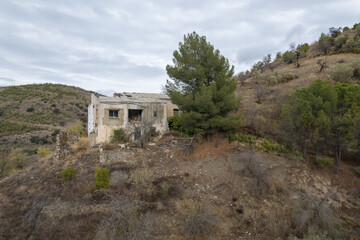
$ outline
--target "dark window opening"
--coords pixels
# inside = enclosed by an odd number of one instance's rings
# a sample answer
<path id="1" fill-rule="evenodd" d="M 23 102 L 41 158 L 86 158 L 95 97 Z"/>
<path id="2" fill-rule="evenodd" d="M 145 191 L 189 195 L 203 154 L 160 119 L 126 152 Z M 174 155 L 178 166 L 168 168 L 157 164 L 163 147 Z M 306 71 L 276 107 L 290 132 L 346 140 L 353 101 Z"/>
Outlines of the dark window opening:
<path id="1" fill-rule="evenodd" d="M 116 117 L 117 119 L 119 111 L 120 110 L 109 110 L 109 117 Z"/>
<path id="2" fill-rule="evenodd" d="M 173 109 L 173 115 L 179 115 L 179 109 Z"/>
<path id="3" fill-rule="evenodd" d="M 142 110 L 133 109 L 129 109 L 128 116 L 129 114 L 129 121 L 141 121 L 141 118 Z"/>
<path id="4" fill-rule="evenodd" d="M 157 111 L 154 111 L 154 117 L 157 117 Z"/>

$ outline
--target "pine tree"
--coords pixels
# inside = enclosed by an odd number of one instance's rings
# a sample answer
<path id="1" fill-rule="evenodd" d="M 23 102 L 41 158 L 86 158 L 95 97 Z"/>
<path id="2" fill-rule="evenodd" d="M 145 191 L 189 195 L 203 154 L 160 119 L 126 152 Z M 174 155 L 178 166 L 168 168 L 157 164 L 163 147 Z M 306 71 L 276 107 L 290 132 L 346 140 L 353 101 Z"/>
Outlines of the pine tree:
<path id="1" fill-rule="evenodd" d="M 227 131 L 234 130 L 240 127 L 241 123 L 241 114 L 235 114 L 229 115 L 229 113 L 236 109 L 239 103 L 240 99 L 235 96 L 236 80 L 233 76 L 234 72 L 234 67 L 230 65 L 228 60 L 206 40 L 206 36 L 200 36 L 194 32 L 184 36 L 184 42 L 179 42 L 179 49 L 174 51 L 173 56 L 173 61 L 174 65 L 167 65 L 166 68 L 167 73 L 171 80 L 167 80 L 165 88 L 173 103 L 179 106 L 180 112 L 179 120 L 182 130 L 189 134 L 193 134 L 197 133 L 210 135 L 218 131 Z"/>
<path id="2" fill-rule="evenodd" d="M 303 149 L 304 157 L 306 157 L 306 152 L 310 143 L 316 144 L 316 153 L 318 153 L 320 143 L 326 143 L 332 146 L 335 151 L 336 159 L 336 171 L 340 166 L 341 156 L 343 152 L 355 153 L 359 147 L 357 139 L 357 135 L 356 128 L 360 126 L 360 86 L 355 84 L 347 84 L 343 83 L 334 85 L 331 85 L 329 81 L 323 80 L 315 80 L 313 84 L 307 88 L 298 89 L 289 99 L 287 103 L 283 104 L 281 114 L 287 125 L 291 127 L 296 134 L 299 143 Z"/>

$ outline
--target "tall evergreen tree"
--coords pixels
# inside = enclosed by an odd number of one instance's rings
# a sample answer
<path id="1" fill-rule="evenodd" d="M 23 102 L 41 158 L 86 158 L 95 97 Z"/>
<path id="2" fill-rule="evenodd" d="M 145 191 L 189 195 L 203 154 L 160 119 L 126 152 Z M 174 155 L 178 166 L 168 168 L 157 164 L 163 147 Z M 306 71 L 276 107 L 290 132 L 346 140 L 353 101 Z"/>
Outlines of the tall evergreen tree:
<path id="1" fill-rule="evenodd" d="M 298 143 L 302 146 L 304 159 L 306 156 L 308 147 L 310 143 L 314 143 L 318 147 L 321 142 L 328 136 L 330 129 L 330 119 L 336 107 L 337 96 L 336 92 L 331 85 L 329 81 L 317 80 L 308 88 L 298 89 L 289 99 L 287 103 L 283 104 L 282 111 L 282 117 L 293 130 L 297 133 Z"/>
<path id="2" fill-rule="evenodd" d="M 210 135 L 217 131 L 227 131 L 234 130 L 240 127 L 241 123 L 241 115 L 237 114 L 227 115 L 232 111 L 236 109 L 239 103 L 240 99 L 235 96 L 236 80 L 233 76 L 234 72 L 234 67 L 230 65 L 228 60 L 206 40 L 206 36 L 200 36 L 195 32 L 184 35 L 184 41 L 179 43 L 179 49 L 173 52 L 173 65 L 167 65 L 166 68 L 167 73 L 171 80 L 167 80 L 165 88 L 173 103 L 179 106 L 181 112 L 179 119 L 182 130 L 190 134 L 198 133 Z"/>
<path id="3" fill-rule="evenodd" d="M 360 86 L 355 84 L 349 84 L 341 83 L 334 86 L 337 93 L 338 97 L 337 105 L 331 122 L 332 144 L 335 148 L 336 158 L 336 170 L 340 167 L 341 156 L 344 151 L 356 152 L 356 148 L 357 144 L 355 128 L 360 122 Z"/>
<path id="4" fill-rule="evenodd" d="M 356 152 L 358 145 L 357 139 L 358 135 L 357 129 L 360 125 L 360 86 L 355 84 L 342 84 L 331 85 L 329 81 L 323 80 L 316 80 L 312 85 L 307 88 L 298 89 L 289 99 L 289 101 L 282 106 L 282 117 L 286 122 L 296 133 L 298 140 L 304 151 L 304 157 L 306 157 L 306 151 L 310 143 L 314 143 L 318 154 L 320 143 L 327 143 L 332 146 L 335 151 L 336 159 L 336 169 L 340 167 L 341 156 L 343 152 Z"/>

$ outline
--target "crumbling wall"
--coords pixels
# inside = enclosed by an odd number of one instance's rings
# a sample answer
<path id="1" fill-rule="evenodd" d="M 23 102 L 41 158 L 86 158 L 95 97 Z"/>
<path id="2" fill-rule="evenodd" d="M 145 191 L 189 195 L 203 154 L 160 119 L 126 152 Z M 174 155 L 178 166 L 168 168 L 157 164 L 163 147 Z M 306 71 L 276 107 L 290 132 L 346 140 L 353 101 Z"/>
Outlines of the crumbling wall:
<path id="1" fill-rule="evenodd" d="M 73 154 L 73 149 L 72 151 L 71 145 L 80 139 L 80 132 L 72 132 L 62 131 L 57 135 L 56 140 L 56 145 L 54 153 L 54 161 L 57 162 L 63 160 L 69 155 Z"/>
<path id="2" fill-rule="evenodd" d="M 134 150 L 130 149 L 112 150 L 106 150 L 100 149 L 100 162 L 126 162 L 131 163 L 129 162 L 134 162 Z"/>

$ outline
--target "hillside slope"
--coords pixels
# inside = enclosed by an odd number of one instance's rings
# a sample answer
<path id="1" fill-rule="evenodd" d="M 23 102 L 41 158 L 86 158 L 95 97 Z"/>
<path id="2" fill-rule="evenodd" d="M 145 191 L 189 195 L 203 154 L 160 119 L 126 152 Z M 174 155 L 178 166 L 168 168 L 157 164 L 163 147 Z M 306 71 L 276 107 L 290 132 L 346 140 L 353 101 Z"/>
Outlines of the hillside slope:
<path id="1" fill-rule="evenodd" d="M 346 167 L 342 173 L 334 177 L 328 169 L 311 166 L 282 155 L 257 151 L 247 145 L 235 143 L 231 144 L 222 139 L 214 139 L 214 143 L 202 143 L 193 154 L 185 154 L 181 149 L 183 139 L 169 134 L 157 142 L 144 148 L 114 149 L 119 155 L 121 151 L 126 151 L 127 155 L 120 155 L 117 161 L 100 163 L 101 150 L 95 149 L 79 152 L 60 162 L 56 162 L 51 158 L 45 158 L 28 170 L 14 175 L 0 181 L 0 239 L 117 239 L 115 235 L 127 239 L 286 239 L 291 235 L 306 236 L 314 231 L 335 237 L 335 239 L 355 239 L 359 234 L 360 203 L 358 198 L 359 184 Z M 99 190 L 95 188 L 94 170 L 99 166 L 108 168 L 110 172 L 110 188 Z M 62 182 L 60 172 L 70 166 L 78 170 L 76 178 L 67 182 Z M 308 213 L 315 214 L 306 218 Z"/>
<path id="2" fill-rule="evenodd" d="M 332 79 L 330 74 L 332 69 L 339 64 L 350 64 L 356 61 L 360 61 L 360 54 L 345 53 L 327 56 L 310 56 L 299 60 L 300 68 L 292 64 L 288 64 L 280 61 L 275 63 L 273 69 L 267 69 L 257 77 L 251 76 L 242 83 L 239 82 L 236 94 L 242 98 L 242 100 L 238 109 L 243 115 L 243 126 L 261 135 L 268 136 L 278 139 L 283 138 L 286 134 L 282 131 L 279 117 L 282 103 L 286 100 L 287 96 L 299 88 L 307 87 L 313 83 L 317 79 Z M 327 66 L 323 71 L 319 71 L 320 67 L 317 62 L 326 58 Z M 274 84 L 270 84 L 269 78 L 275 75 L 280 79 Z M 261 101 L 259 101 L 258 95 L 261 95 Z"/>
<path id="3" fill-rule="evenodd" d="M 241 105 L 238 110 L 243 113 L 243 126 L 254 133 L 265 136 L 277 139 L 281 141 L 286 141 L 292 138 L 292 133 L 285 132 L 280 120 L 281 105 L 286 101 L 288 96 L 293 93 L 297 89 L 310 86 L 317 79 L 328 79 L 334 84 L 339 82 L 346 83 L 360 84 L 360 24 L 354 24 L 353 28 L 329 28 L 329 33 L 326 34 L 322 33 L 317 41 L 310 45 L 306 43 L 300 44 L 296 46 L 294 42 L 290 44 L 290 49 L 283 53 L 277 53 L 276 57 L 271 63 L 271 56 L 267 55 L 263 60 L 255 63 L 250 71 L 242 72 L 237 75 L 239 82 L 237 90 L 237 95 L 242 97 Z"/>
<path id="4" fill-rule="evenodd" d="M 90 102 L 90 92 L 76 87 L 57 84 L 31 84 L 33 85 L 13 86 L 0 88 L 0 148 L 10 148 L 29 146 L 44 143 L 42 142 L 50 143 L 54 142 L 51 134 L 54 130 L 63 128 L 66 125 L 77 124 L 86 124 L 87 120 L 87 107 Z M 40 141 L 30 142 L 30 137 L 44 138 Z"/>

